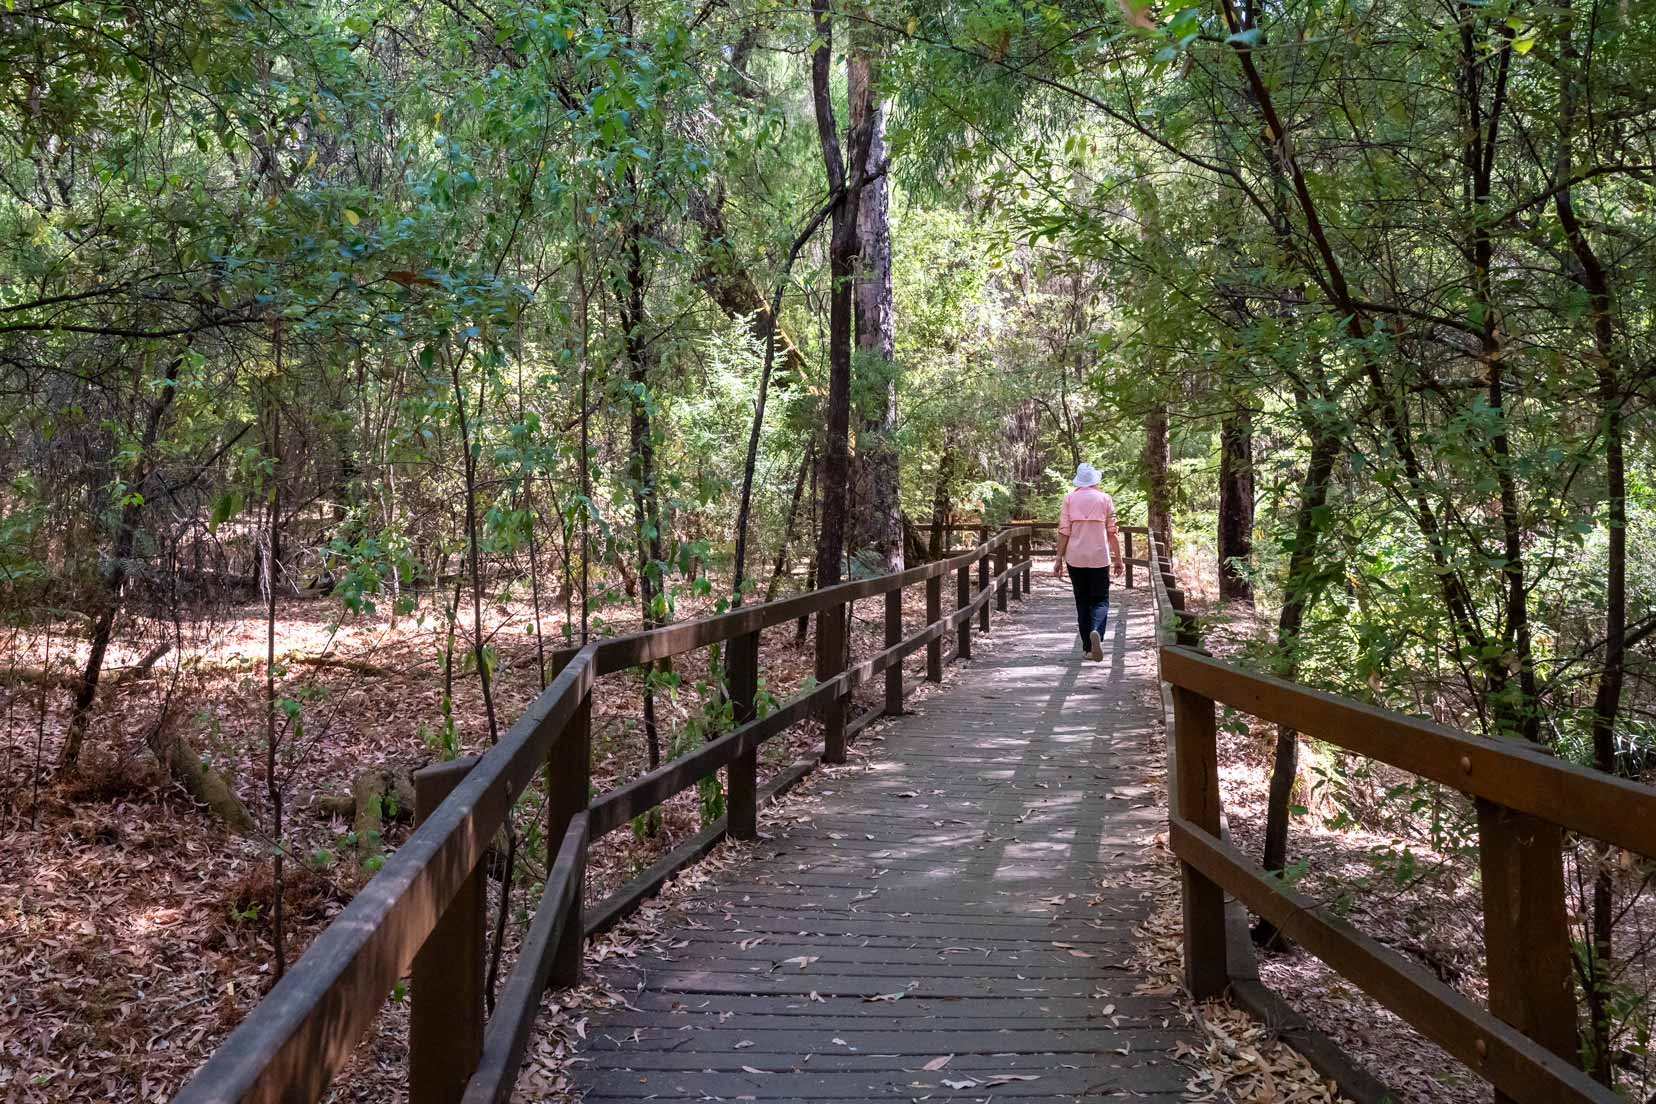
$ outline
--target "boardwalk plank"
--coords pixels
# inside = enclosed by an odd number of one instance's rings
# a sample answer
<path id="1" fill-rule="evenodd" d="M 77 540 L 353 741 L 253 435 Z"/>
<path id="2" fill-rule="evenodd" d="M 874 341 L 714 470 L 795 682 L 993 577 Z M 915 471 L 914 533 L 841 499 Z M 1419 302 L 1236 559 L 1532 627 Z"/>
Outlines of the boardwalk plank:
<path id="1" fill-rule="evenodd" d="M 1180 1043 L 1197 1043 L 1181 1011 L 1133 971 L 1134 931 L 1150 907 L 1131 877 L 1164 820 L 1152 774 L 1160 738 L 1150 708 L 1154 674 L 1149 613 L 1141 591 L 1115 606 L 1110 660 L 1084 664 L 1074 651 L 1068 590 L 1043 580 L 1014 620 L 998 620 L 990 643 L 944 691 L 919 701 L 916 713 L 866 732 L 846 773 L 817 781 L 815 797 L 772 814 L 749 861 L 715 879 L 666 917 L 664 949 L 600 966 L 605 986 L 626 996 L 630 1006 L 593 1018 L 573 1076 L 589 1099 L 869 1101 L 894 1099 L 1177 1100 L 1191 1074 L 1171 1056 Z M 938 1071 L 923 1067 L 951 1055 Z"/>

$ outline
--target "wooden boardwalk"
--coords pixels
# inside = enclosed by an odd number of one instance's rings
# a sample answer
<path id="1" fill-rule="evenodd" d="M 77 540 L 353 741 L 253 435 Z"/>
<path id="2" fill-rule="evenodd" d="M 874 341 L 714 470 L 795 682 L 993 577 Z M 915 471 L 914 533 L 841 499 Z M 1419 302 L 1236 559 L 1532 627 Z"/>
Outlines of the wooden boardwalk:
<path id="1" fill-rule="evenodd" d="M 863 767 L 816 780 L 816 794 L 771 819 L 751 861 L 721 874 L 671 914 L 666 951 L 604 966 L 605 983 L 633 1005 L 593 1020 L 575 1076 L 589 1099 L 846 1101 L 997 1098 L 1179 1100 L 1191 1072 L 1169 1054 L 1178 1041 L 1196 1042 L 1170 999 L 1135 994 L 1142 980 L 1130 967 L 1135 928 L 1149 908 L 1134 872 L 1165 815 L 1148 769 L 1159 759 L 1149 591 L 1116 589 L 1104 664 L 1083 663 L 1074 643 L 1073 605 L 1065 583 L 1037 576 L 1035 593 L 1012 617 L 997 618 L 991 643 L 908 716 L 856 751 Z"/>

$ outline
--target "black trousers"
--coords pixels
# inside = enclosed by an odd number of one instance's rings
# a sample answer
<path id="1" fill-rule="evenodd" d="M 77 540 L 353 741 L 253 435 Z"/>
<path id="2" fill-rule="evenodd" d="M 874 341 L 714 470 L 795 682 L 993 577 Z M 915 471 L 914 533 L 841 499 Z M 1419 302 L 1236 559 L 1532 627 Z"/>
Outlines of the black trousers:
<path id="1" fill-rule="evenodd" d="M 1084 645 L 1089 639 L 1089 634 L 1095 630 L 1103 637 L 1108 617 L 1111 576 L 1109 567 L 1078 567 L 1071 565 L 1067 567 L 1076 603 L 1080 636 Z"/>

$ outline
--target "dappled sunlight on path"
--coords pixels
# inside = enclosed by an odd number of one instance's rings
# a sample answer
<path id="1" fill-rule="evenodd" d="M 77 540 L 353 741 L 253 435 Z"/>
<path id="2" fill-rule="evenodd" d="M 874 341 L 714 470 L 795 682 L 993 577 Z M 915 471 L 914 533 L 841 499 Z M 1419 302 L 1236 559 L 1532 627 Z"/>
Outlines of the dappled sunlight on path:
<path id="1" fill-rule="evenodd" d="M 1146 994 L 1131 966 L 1135 930 L 1149 909 L 1134 875 L 1163 820 L 1152 769 L 1159 761 L 1148 594 L 1117 590 L 1105 661 L 1085 662 L 1076 648 L 1068 587 L 1046 578 L 1013 617 L 996 619 L 991 645 L 907 717 L 868 737 L 859 766 L 819 780 L 813 797 L 780 808 L 748 864 L 728 868 L 672 915 L 658 946 L 671 949 L 603 967 L 604 985 L 632 1005 L 594 1020 L 575 1078 L 591 1098 L 772 1100 L 1011 1096 L 1071 1100 L 1127 1093 L 1137 1099 L 1179 1100 L 1191 1072 L 1171 1058 L 1179 1042 L 1195 1042 L 1171 996 Z"/>

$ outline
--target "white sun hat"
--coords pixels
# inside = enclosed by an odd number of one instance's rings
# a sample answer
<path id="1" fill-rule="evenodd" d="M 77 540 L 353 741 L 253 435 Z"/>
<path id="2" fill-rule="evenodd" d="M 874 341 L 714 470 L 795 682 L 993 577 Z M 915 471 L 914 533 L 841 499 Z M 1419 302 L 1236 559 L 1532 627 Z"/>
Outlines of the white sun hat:
<path id="1" fill-rule="evenodd" d="M 1073 480 L 1074 485 L 1078 487 L 1089 487 L 1097 485 L 1101 480 L 1101 474 L 1091 463 L 1081 462 L 1077 468 Z"/>

